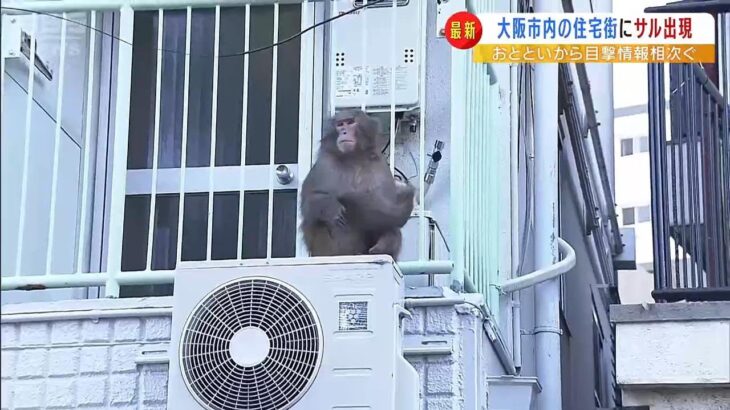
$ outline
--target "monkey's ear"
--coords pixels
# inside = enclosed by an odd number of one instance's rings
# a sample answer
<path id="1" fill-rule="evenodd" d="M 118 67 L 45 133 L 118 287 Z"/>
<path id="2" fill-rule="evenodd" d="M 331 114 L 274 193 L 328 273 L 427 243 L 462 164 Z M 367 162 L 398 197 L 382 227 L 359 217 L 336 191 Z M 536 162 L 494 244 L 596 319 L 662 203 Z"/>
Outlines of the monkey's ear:
<path id="1" fill-rule="evenodd" d="M 378 140 L 378 137 L 381 133 L 381 128 L 382 124 L 379 119 L 373 116 L 369 116 L 363 113 L 363 115 L 361 118 L 362 124 L 368 137 L 376 144 Z"/>

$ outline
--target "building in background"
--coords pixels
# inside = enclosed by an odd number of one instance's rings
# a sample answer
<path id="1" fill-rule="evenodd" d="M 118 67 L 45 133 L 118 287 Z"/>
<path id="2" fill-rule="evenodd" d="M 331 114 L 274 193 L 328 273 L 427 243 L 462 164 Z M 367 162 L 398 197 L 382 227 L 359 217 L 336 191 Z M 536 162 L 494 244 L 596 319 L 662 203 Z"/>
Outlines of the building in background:
<path id="1" fill-rule="evenodd" d="M 679 409 L 694 410 L 730 408 L 730 107 L 730 6 L 725 2 L 682 1 L 650 8 L 651 12 L 707 12 L 715 15 L 717 26 L 717 63 L 651 65 L 646 76 L 631 67 L 617 66 L 616 70 L 626 82 L 646 79 L 645 83 L 630 84 L 630 90 L 616 91 L 616 179 L 625 181 L 617 192 L 617 204 L 624 226 L 636 226 L 637 262 L 641 271 L 620 272 L 621 305 L 611 306 L 611 320 L 616 328 L 616 378 L 624 405 L 652 409 Z"/>

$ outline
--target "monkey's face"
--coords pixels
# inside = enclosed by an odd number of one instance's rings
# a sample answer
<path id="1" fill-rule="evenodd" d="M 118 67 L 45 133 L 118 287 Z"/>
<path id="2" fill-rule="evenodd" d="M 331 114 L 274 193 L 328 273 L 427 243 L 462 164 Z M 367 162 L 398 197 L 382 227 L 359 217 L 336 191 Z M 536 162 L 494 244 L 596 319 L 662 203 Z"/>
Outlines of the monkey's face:
<path id="1" fill-rule="evenodd" d="M 339 151 L 343 153 L 351 153 L 357 149 L 358 141 L 358 125 L 354 118 L 343 118 L 336 121 L 337 139 L 336 144 Z"/>

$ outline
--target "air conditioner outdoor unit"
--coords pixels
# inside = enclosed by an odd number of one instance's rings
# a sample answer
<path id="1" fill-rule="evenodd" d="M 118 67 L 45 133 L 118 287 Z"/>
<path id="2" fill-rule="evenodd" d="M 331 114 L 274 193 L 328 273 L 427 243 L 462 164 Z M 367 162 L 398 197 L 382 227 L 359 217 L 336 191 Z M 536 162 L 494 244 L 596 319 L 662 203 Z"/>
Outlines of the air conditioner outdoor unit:
<path id="1" fill-rule="evenodd" d="M 168 408 L 178 410 L 198 409 L 219 410 L 247 409 L 266 410 L 294 409 L 299 410 L 369 409 L 416 410 L 419 404 L 419 380 L 417 372 L 403 357 L 401 319 L 405 314 L 403 276 L 391 259 L 378 256 L 303 258 L 270 261 L 210 262 L 184 266 L 176 272 L 170 352 L 170 373 L 168 387 Z"/>

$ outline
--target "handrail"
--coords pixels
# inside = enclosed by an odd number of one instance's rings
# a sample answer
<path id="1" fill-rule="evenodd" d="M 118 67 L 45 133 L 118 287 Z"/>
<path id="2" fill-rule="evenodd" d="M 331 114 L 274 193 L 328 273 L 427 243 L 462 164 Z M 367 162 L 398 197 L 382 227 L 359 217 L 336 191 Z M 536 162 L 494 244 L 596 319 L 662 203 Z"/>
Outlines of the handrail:
<path id="1" fill-rule="evenodd" d="M 558 237 L 557 239 L 560 250 L 565 253 L 565 257 L 560 261 L 554 264 L 519 277 L 508 280 L 499 285 L 495 285 L 501 293 L 509 293 L 521 290 L 533 286 L 537 284 L 554 278 L 561 275 L 574 267 L 576 263 L 576 255 L 574 249 L 563 239 Z"/>

